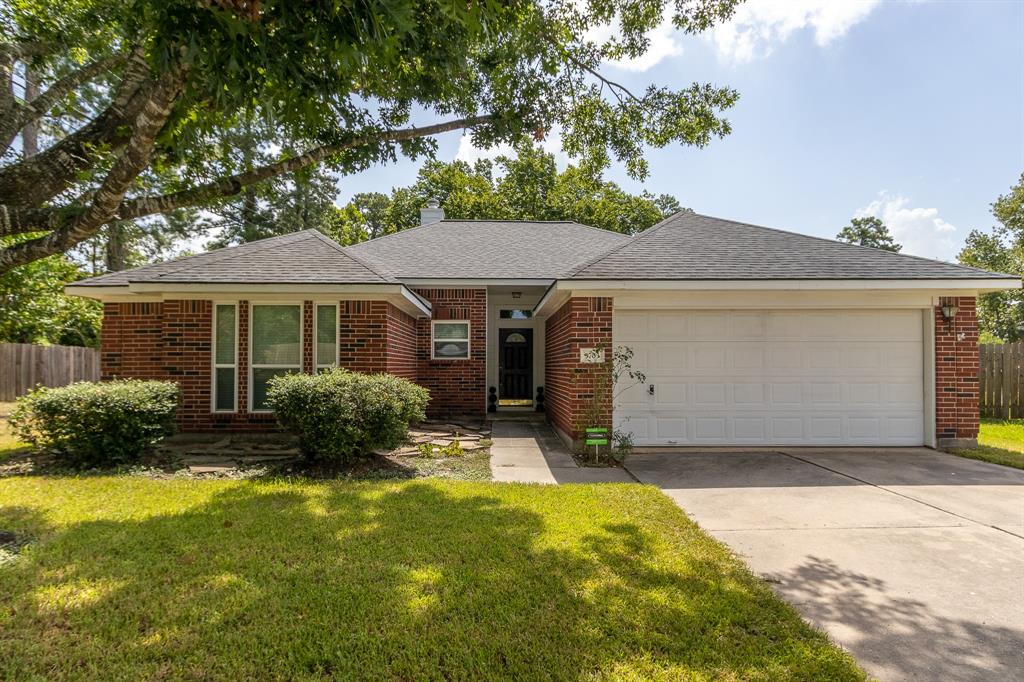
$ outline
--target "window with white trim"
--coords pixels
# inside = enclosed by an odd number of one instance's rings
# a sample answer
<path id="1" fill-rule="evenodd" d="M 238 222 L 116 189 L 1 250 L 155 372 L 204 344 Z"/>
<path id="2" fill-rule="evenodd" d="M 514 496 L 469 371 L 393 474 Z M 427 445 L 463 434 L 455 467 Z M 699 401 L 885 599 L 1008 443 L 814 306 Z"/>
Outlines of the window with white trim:
<path id="1" fill-rule="evenodd" d="M 302 371 L 302 304 L 253 304 L 251 309 L 250 338 L 251 359 L 250 404 L 252 411 L 269 411 L 266 401 L 268 383 L 273 377 Z"/>
<path id="2" fill-rule="evenodd" d="M 237 410 L 237 304 L 215 304 L 213 351 L 213 388 L 212 407 L 215 412 L 233 412 Z"/>
<path id="3" fill-rule="evenodd" d="M 470 347 L 470 322 L 464 321 L 434 321 L 432 328 L 432 358 L 437 359 L 468 359 Z"/>
<path id="4" fill-rule="evenodd" d="M 338 344 L 338 304 L 318 304 L 316 308 L 315 328 L 316 348 L 316 371 L 337 366 L 339 349 Z"/>

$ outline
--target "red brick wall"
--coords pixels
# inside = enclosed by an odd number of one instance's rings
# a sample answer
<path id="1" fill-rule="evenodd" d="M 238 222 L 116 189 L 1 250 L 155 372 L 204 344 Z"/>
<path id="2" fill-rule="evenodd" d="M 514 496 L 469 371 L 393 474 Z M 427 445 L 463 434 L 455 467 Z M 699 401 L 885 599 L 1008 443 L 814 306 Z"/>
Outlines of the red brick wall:
<path id="1" fill-rule="evenodd" d="M 303 305 L 302 322 L 302 372 L 309 374 L 313 373 L 315 369 L 315 307 L 313 301 L 304 301 Z"/>
<path id="2" fill-rule="evenodd" d="M 936 395 L 936 435 L 940 446 L 955 440 L 976 440 L 979 428 L 979 367 L 978 332 L 975 297 L 958 297 L 945 299 L 958 307 L 958 312 L 950 323 L 942 315 L 941 305 L 935 307 L 935 373 Z"/>
<path id="3" fill-rule="evenodd" d="M 164 363 L 162 329 L 163 303 L 157 302 L 144 303 L 104 303 L 104 317 L 101 335 L 101 379 L 125 378 L 159 379 L 164 377 L 163 367 Z"/>
<path id="4" fill-rule="evenodd" d="M 183 392 L 178 424 L 183 432 L 268 430 L 276 425 L 272 414 L 248 412 L 249 348 L 249 301 L 238 301 L 238 339 L 237 356 L 238 408 L 236 413 L 211 413 L 213 301 L 174 301 L 147 303 L 109 303 L 105 305 L 101 352 L 101 371 L 103 379 L 124 378 L 164 379 L 178 382 Z M 360 372 L 389 372 L 415 381 L 418 377 L 420 339 L 416 319 L 386 301 L 341 301 L 339 308 L 339 354 L 341 366 Z M 315 361 L 315 305 L 311 300 L 303 303 L 303 371 L 312 372 Z M 455 376 L 447 362 L 439 361 L 430 376 L 438 387 L 458 385 L 461 389 L 468 385 Z M 484 385 L 483 362 L 485 326 L 481 303 L 480 318 L 474 324 L 474 358 L 479 357 L 480 367 L 479 384 Z M 439 410 L 447 414 L 467 412 L 457 399 L 457 411 Z M 475 298 L 467 308 L 477 314 Z M 429 359 L 429 323 L 425 347 Z"/>
<path id="5" fill-rule="evenodd" d="M 418 381 L 417 336 L 417 326 L 416 319 L 388 302 L 387 307 L 387 351 L 385 371 L 412 381 Z"/>
<path id="6" fill-rule="evenodd" d="M 545 327 L 545 402 L 548 419 L 562 432 L 577 439 L 580 426 L 611 426 L 611 408 L 610 393 L 599 420 L 601 424 L 582 424 L 593 402 L 595 385 L 602 373 L 607 379 L 611 369 L 609 363 L 595 364 L 580 363 L 580 350 L 586 348 L 605 347 L 606 358 L 610 359 L 612 339 L 612 320 L 613 298 L 579 297 L 571 299 L 547 319 Z"/>
<path id="7" fill-rule="evenodd" d="M 432 334 L 431 320 L 417 319 L 417 333 L 418 383 L 430 390 L 431 398 L 428 408 L 428 416 L 437 417 L 460 415 L 482 416 L 486 409 L 486 289 L 426 289 L 415 292 L 431 303 L 435 320 L 468 320 L 470 324 L 470 359 L 433 360 L 431 356 Z"/>
<path id="8" fill-rule="evenodd" d="M 339 309 L 339 362 L 340 366 L 351 370 L 368 373 L 382 372 L 386 370 L 388 350 L 387 323 L 388 302 L 382 301 L 341 301 Z"/>

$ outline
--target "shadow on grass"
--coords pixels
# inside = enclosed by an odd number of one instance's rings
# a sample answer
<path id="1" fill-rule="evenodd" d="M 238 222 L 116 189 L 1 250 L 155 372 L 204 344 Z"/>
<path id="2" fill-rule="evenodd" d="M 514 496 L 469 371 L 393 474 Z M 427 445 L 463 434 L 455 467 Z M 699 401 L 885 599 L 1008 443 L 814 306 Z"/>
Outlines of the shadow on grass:
<path id="1" fill-rule="evenodd" d="M 895 679 L 991 680 L 1016 678 L 1024 668 L 1024 630 L 1002 627 L 981 621 L 945 617 L 937 614 L 922 602 L 904 597 L 892 590 L 884 580 L 843 569 L 831 559 L 810 556 L 792 571 L 766 576 L 790 602 L 800 604 L 800 610 L 814 622 L 823 625 L 830 624 L 855 631 L 854 655 L 874 672 L 885 671 L 880 677 Z"/>
<path id="2" fill-rule="evenodd" d="M 952 453 L 962 457 L 968 458 L 1018 469 L 1024 469 L 1024 452 L 985 444 L 980 444 L 976 449 L 953 450 Z"/>
<path id="3" fill-rule="evenodd" d="M 547 512 L 554 498 L 535 488 L 512 488 L 502 496 L 486 494 L 487 487 L 419 483 L 306 485 L 235 483 L 182 513 L 133 519 L 131 514 L 51 529 L 32 510 L 0 508 L 0 527 L 46 537 L 0 573 L 0 666 L 10 678 L 91 676 L 102 678 L 194 677 L 215 678 L 580 679 L 597 677 L 771 679 L 860 679 L 859 670 L 690 525 L 655 531 L 636 523 L 575 523 L 570 513 L 584 515 L 591 500 L 610 493 L 577 494 L 569 510 Z"/>

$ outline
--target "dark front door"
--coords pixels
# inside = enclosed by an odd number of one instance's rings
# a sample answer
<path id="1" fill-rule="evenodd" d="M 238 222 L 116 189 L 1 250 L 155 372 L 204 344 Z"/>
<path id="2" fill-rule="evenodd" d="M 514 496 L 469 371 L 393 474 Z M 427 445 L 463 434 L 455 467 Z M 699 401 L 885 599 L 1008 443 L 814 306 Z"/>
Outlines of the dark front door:
<path id="1" fill-rule="evenodd" d="M 533 371 L 532 350 L 532 329 L 499 329 L 499 379 L 500 387 L 499 398 L 503 400 L 532 400 L 532 375 Z"/>

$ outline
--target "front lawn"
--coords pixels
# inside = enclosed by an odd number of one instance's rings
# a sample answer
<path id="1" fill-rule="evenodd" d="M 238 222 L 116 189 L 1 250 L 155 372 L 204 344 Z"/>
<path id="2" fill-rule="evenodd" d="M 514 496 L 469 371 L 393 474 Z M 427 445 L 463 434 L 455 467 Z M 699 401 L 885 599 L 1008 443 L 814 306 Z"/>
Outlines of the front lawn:
<path id="1" fill-rule="evenodd" d="M 16 404 L 12 402 L 0 402 L 0 464 L 13 455 L 25 449 L 27 445 L 21 442 L 15 437 L 10 428 L 8 421 L 8 416 Z"/>
<path id="2" fill-rule="evenodd" d="M 537 486 L 442 481 L 350 482 L 159 481 L 121 477 L 63 478 L 38 476 L 0 479 L 0 528 L 31 542 L 12 560 L 0 565 L 0 667 L 8 679 L 296 678 L 425 679 L 864 679 L 854 662 L 812 628 L 656 489 L 637 485 Z"/>
<path id="3" fill-rule="evenodd" d="M 971 450 L 955 450 L 955 454 L 966 457 L 1006 466 L 1024 469 L 1024 420 L 982 419 L 978 438 L 979 448 Z"/>

